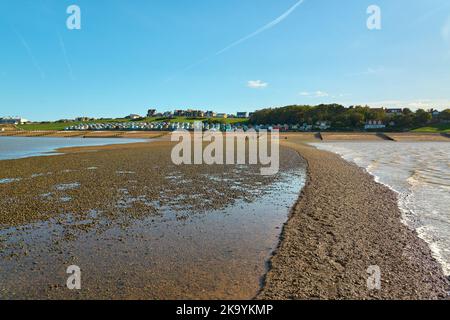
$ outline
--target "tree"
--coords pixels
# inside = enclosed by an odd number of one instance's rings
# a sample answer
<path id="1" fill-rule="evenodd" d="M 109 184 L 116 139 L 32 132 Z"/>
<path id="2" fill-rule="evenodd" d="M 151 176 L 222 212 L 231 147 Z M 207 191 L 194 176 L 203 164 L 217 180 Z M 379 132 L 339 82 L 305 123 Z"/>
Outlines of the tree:
<path id="1" fill-rule="evenodd" d="M 413 113 L 409 108 L 404 108 L 403 111 L 404 116 L 405 115 L 409 115 Z"/>
<path id="2" fill-rule="evenodd" d="M 364 125 L 365 118 L 363 114 L 359 112 L 354 112 L 350 114 L 349 118 L 351 126 L 356 127 L 360 127 Z"/>
<path id="3" fill-rule="evenodd" d="M 440 119 L 446 121 L 450 121 L 450 109 L 445 109 L 447 110 L 442 111 L 439 116 Z"/>
<path id="4" fill-rule="evenodd" d="M 366 121 L 371 120 L 383 121 L 384 122 L 392 121 L 397 129 L 410 129 L 414 127 L 426 125 L 432 119 L 432 115 L 427 111 L 420 109 L 414 112 L 409 109 L 405 108 L 401 114 L 397 114 L 393 116 L 388 116 L 383 108 L 372 109 L 368 106 L 353 106 L 349 108 L 336 104 L 332 104 L 326 105 L 322 104 L 317 106 L 297 105 L 293 105 L 280 108 L 275 108 L 265 109 L 255 112 L 250 119 L 250 123 L 255 125 L 260 124 L 264 124 L 268 125 L 275 124 L 313 124 L 319 121 L 327 121 L 331 122 L 332 127 L 338 129 L 361 129 Z M 450 120 L 450 109 L 446 109 L 441 116 L 441 120 Z"/>
<path id="5" fill-rule="evenodd" d="M 428 111 L 427 113 L 424 109 L 420 109 L 416 111 L 415 116 L 415 125 L 419 126 L 423 126 L 429 123 L 430 120 L 431 122 L 432 116 Z"/>

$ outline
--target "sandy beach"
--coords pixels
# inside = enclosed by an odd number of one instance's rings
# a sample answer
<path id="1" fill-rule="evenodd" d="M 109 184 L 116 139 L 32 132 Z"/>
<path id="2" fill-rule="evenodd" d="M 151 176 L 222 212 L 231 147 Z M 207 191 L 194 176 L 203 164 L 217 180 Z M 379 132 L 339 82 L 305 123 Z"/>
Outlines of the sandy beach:
<path id="1" fill-rule="evenodd" d="M 304 162 L 294 150 L 281 148 L 280 176 L 264 177 L 259 174 L 259 166 L 229 166 L 221 165 L 177 166 L 172 163 L 170 155 L 173 144 L 166 141 L 153 142 L 65 149 L 63 155 L 1 161 L 0 184 L 0 268 L 0 298 L 11 299 L 252 299 L 258 292 L 270 257 L 277 245 L 282 226 L 298 196 L 301 185 L 290 180 L 293 176 L 287 171 L 305 172 Z M 79 265 L 83 272 L 83 290 L 75 293 L 65 287 L 65 268 L 71 264 Z M 282 191 L 284 196 L 274 196 Z"/>
<path id="2" fill-rule="evenodd" d="M 64 155 L 1 161 L 0 179 L 10 179 L 9 183 L 0 185 L 0 213 L 1 282 L 6 285 L 0 292 L 0 298 L 103 299 L 248 299 L 256 297 L 260 299 L 445 299 L 449 287 L 440 267 L 432 257 L 429 247 L 402 223 L 395 192 L 378 183 L 365 171 L 333 154 L 316 149 L 304 143 L 318 138 L 314 135 L 282 134 L 281 171 L 307 169 L 307 182 L 296 203 L 283 229 L 268 225 L 269 231 L 245 226 L 241 235 L 256 234 L 256 238 L 236 238 L 228 225 L 216 228 L 214 224 L 207 225 L 214 237 L 201 236 L 206 230 L 200 232 L 202 216 L 216 209 L 220 221 L 224 219 L 219 211 L 234 203 L 240 204 L 237 215 L 248 210 L 245 204 L 259 199 L 278 178 L 259 176 L 259 166 L 247 166 L 236 171 L 234 166 L 174 166 L 170 160 L 171 143 L 167 141 L 58 150 Z M 61 266 L 81 262 L 89 272 L 88 289 L 77 293 L 67 292 L 63 280 L 66 276 Z M 378 265 L 382 273 L 382 290 L 367 290 L 368 266 Z M 191 218 L 196 221 L 187 236 L 198 244 L 194 248 L 179 234 Z M 171 222 L 156 208 L 169 207 L 175 219 Z M 155 245 L 154 240 L 169 236 L 171 245 Z M 225 243 L 234 249 L 221 255 L 216 249 Z M 248 248 L 256 249 L 249 242 L 258 243 L 257 254 L 242 249 L 246 241 Z M 256 221 L 262 205 L 247 222 Z M 156 223 L 160 225 L 153 234 L 146 231 Z M 201 262 L 204 256 L 195 256 L 207 252 L 210 260 Z M 281 196 L 287 187 L 276 187 Z M 236 231 L 240 227 L 231 215 Z M 217 236 L 231 232 L 231 238 Z M 186 207 L 196 215 L 186 214 Z M 137 220 L 147 222 L 135 226 Z M 14 239 L 16 233 L 25 236 Z M 157 277 L 147 270 L 157 271 Z M 174 254 L 166 257 L 168 250 Z"/>
<path id="3" fill-rule="evenodd" d="M 264 299 L 446 299 L 449 286 L 441 268 L 431 255 L 431 251 L 425 242 L 419 239 L 416 233 L 401 223 L 401 213 L 397 205 L 396 194 L 386 187 L 375 182 L 373 177 L 355 165 L 348 163 L 335 154 L 324 152 L 303 144 L 293 137 L 283 144 L 298 151 L 308 164 L 308 182 L 283 231 L 281 243 L 271 262 L 271 270 L 267 275 L 264 287 L 258 298 Z M 368 290 L 367 285 L 368 271 L 369 266 L 379 266 L 381 270 L 381 290 Z"/>
<path id="4" fill-rule="evenodd" d="M 20 0 L 0 2 L 1 43 L 0 87 L 0 300 L 104 300 L 149 301 L 152 309 L 179 318 L 215 318 L 276 317 L 286 313 L 297 315 L 305 301 L 337 302 L 339 309 L 350 300 L 450 301 L 450 0 L 420 1 L 315 1 L 311 0 L 181 1 L 90 1 Z"/>

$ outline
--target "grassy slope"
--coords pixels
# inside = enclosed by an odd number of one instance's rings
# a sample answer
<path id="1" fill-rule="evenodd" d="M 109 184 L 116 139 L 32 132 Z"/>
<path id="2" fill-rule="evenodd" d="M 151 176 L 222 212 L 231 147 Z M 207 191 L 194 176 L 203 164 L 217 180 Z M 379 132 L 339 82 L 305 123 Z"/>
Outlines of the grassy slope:
<path id="1" fill-rule="evenodd" d="M 130 119 L 108 119 L 106 120 L 99 120 L 84 122 L 74 122 L 60 123 L 56 122 L 46 123 L 36 123 L 21 125 L 17 126 L 21 129 L 30 131 L 41 130 L 63 130 L 67 127 L 81 124 L 94 123 L 101 123 L 124 122 L 130 122 Z M 154 122 L 159 121 L 180 122 L 186 122 L 203 121 L 208 119 L 190 119 L 182 117 L 179 117 L 171 119 L 166 119 L 151 117 L 153 118 L 147 118 L 136 122 Z M 244 123 L 248 122 L 247 120 L 237 119 L 210 119 L 221 121 L 228 124 L 240 123 Z"/>
<path id="2" fill-rule="evenodd" d="M 425 127 L 419 128 L 412 131 L 414 132 L 433 133 L 450 133 L 450 124 L 439 124 L 437 125 L 433 125 Z"/>
<path id="3" fill-rule="evenodd" d="M 19 125 L 17 126 L 21 129 L 30 131 L 39 130 L 64 130 L 66 127 L 73 126 L 85 123 L 100 123 L 123 122 L 128 122 L 131 120 L 125 119 L 108 119 L 104 120 L 98 120 L 86 122 L 73 122 L 61 123 L 57 122 L 41 123 L 35 123 Z"/>

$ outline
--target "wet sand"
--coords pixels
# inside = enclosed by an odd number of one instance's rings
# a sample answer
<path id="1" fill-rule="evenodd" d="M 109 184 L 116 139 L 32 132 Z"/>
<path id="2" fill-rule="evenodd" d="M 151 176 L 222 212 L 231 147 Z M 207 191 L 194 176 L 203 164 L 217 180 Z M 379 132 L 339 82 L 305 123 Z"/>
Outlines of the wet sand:
<path id="1" fill-rule="evenodd" d="M 392 140 L 405 142 L 406 141 L 441 141 L 450 142 L 450 137 L 448 134 L 430 133 L 414 133 L 410 132 L 412 133 L 388 133 L 387 136 L 389 136 Z"/>
<path id="2" fill-rule="evenodd" d="M 324 141 L 340 141 L 342 140 L 347 141 L 345 140 L 354 141 L 356 140 L 361 141 L 379 141 L 386 140 L 386 136 L 384 135 L 373 133 L 322 133 L 321 135 Z"/>
<path id="3" fill-rule="evenodd" d="M 281 231 L 273 226 L 281 222 L 278 216 L 263 227 L 252 225 L 258 218 L 259 209 L 248 205 L 263 198 L 268 185 L 273 185 L 280 195 L 289 188 L 282 181 L 253 174 L 260 168 L 244 167 L 235 172 L 231 166 L 172 166 L 169 157 L 170 143 L 160 142 L 127 145 L 69 149 L 65 155 L 1 161 L 0 180 L 11 179 L 0 185 L 0 227 L 0 277 L 5 286 L 0 291 L 0 298 L 9 299 L 21 298 L 82 299 L 88 298 L 123 299 L 250 299 L 260 288 L 259 277 L 265 273 L 265 265 L 260 263 L 268 259 Z M 291 169 L 298 170 L 302 165 L 294 150 L 308 162 L 307 185 L 284 227 L 278 249 L 270 262 L 270 268 L 258 298 L 263 299 L 434 299 L 445 298 L 448 284 L 425 242 L 400 222 L 401 215 L 395 193 L 376 182 L 366 172 L 334 155 L 302 144 L 315 136 L 289 134 L 282 137 L 282 171 Z M 84 264 L 85 291 L 68 293 L 63 283 L 67 277 L 63 265 Z M 378 264 L 382 273 L 382 291 L 368 291 L 367 286 L 367 267 Z M 244 225 L 240 224 L 239 215 L 243 212 L 250 212 Z M 233 204 L 236 211 L 227 213 L 225 209 Z M 238 235 L 247 234 L 257 234 L 249 239 Z M 215 259 L 204 260 L 204 252 Z M 270 201 L 263 203 L 263 207 L 270 208 Z M 205 214 L 209 214 L 208 223 L 204 224 Z M 251 255 L 245 247 L 254 249 Z M 156 209 L 169 208 L 168 212 Z"/>
<path id="4" fill-rule="evenodd" d="M 64 155 L 1 161 L 0 183 L 0 299 L 251 299 L 258 293 L 270 256 L 278 244 L 281 228 L 298 196 L 302 179 L 298 174 L 305 171 L 304 162 L 294 150 L 281 148 L 281 174 L 274 177 L 264 177 L 259 174 L 259 166 L 174 166 L 169 158 L 173 144 L 163 141 L 149 143 L 66 149 Z M 74 264 L 82 268 L 82 291 L 68 291 L 65 285 L 67 267 Z"/>
<path id="5" fill-rule="evenodd" d="M 308 164 L 308 180 L 300 198 L 283 230 L 281 243 L 271 262 L 270 270 L 267 275 L 265 285 L 258 297 L 260 299 L 440 299 L 447 298 L 448 284 L 439 265 L 432 257 L 430 249 L 425 242 L 419 239 L 416 233 L 401 223 L 401 213 L 397 205 L 396 194 L 386 187 L 375 182 L 373 177 L 355 165 L 346 162 L 336 155 L 302 144 L 300 140 L 289 139 L 283 144 L 298 151 Z M 369 275 L 367 271 L 370 266 L 379 266 L 381 270 L 381 290 L 368 290 L 367 281 Z"/>

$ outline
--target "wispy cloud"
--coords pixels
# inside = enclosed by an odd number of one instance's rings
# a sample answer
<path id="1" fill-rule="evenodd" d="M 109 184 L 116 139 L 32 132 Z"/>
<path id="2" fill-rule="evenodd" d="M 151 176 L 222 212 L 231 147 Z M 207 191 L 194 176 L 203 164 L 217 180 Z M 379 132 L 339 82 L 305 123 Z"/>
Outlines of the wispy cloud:
<path id="1" fill-rule="evenodd" d="M 42 80 L 46 79 L 45 78 L 45 74 L 40 66 L 31 49 L 24 37 L 16 30 L 13 28 L 14 33 L 16 34 L 20 41 L 22 45 L 25 49 L 27 53 L 30 58 L 33 65 L 39 74 Z"/>
<path id="2" fill-rule="evenodd" d="M 268 83 L 264 82 L 260 80 L 251 80 L 247 82 L 247 87 L 254 89 L 262 89 L 268 87 Z"/>
<path id="3" fill-rule="evenodd" d="M 301 96 L 314 98 L 327 97 L 329 96 L 329 94 L 323 91 L 319 91 L 321 90 L 313 92 L 309 92 L 303 91 L 305 92 L 300 92 L 300 94 Z"/>
<path id="4" fill-rule="evenodd" d="M 183 71 L 184 72 L 188 71 L 199 65 L 200 65 L 213 57 L 218 56 L 231 49 L 241 44 L 262 33 L 274 27 L 283 21 L 297 9 L 300 5 L 304 3 L 305 0 L 298 1 L 285 12 L 281 15 L 272 21 L 257 30 L 242 38 L 232 43 L 221 49 L 215 53 L 204 58 L 186 67 Z"/>
<path id="5" fill-rule="evenodd" d="M 66 49 L 65 44 L 60 34 L 58 32 L 58 36 L 59 42 L 63 56 L 65 61 L 69 76 L 71 80 L 74 80 L 73 71 L 72 66 L 68 57 L 68 55 Z"/>
<path id="6" fill-rule="evenodd" d="M 353 77 L 358 76 L 373 76 L 385 74 L 387 71 L 387 69 L 385 67 L 381 66 L 379 67 L 369 67 L 365 70 L 361 72 L 359 72 L 347 74 L 347 76 Z"/>

